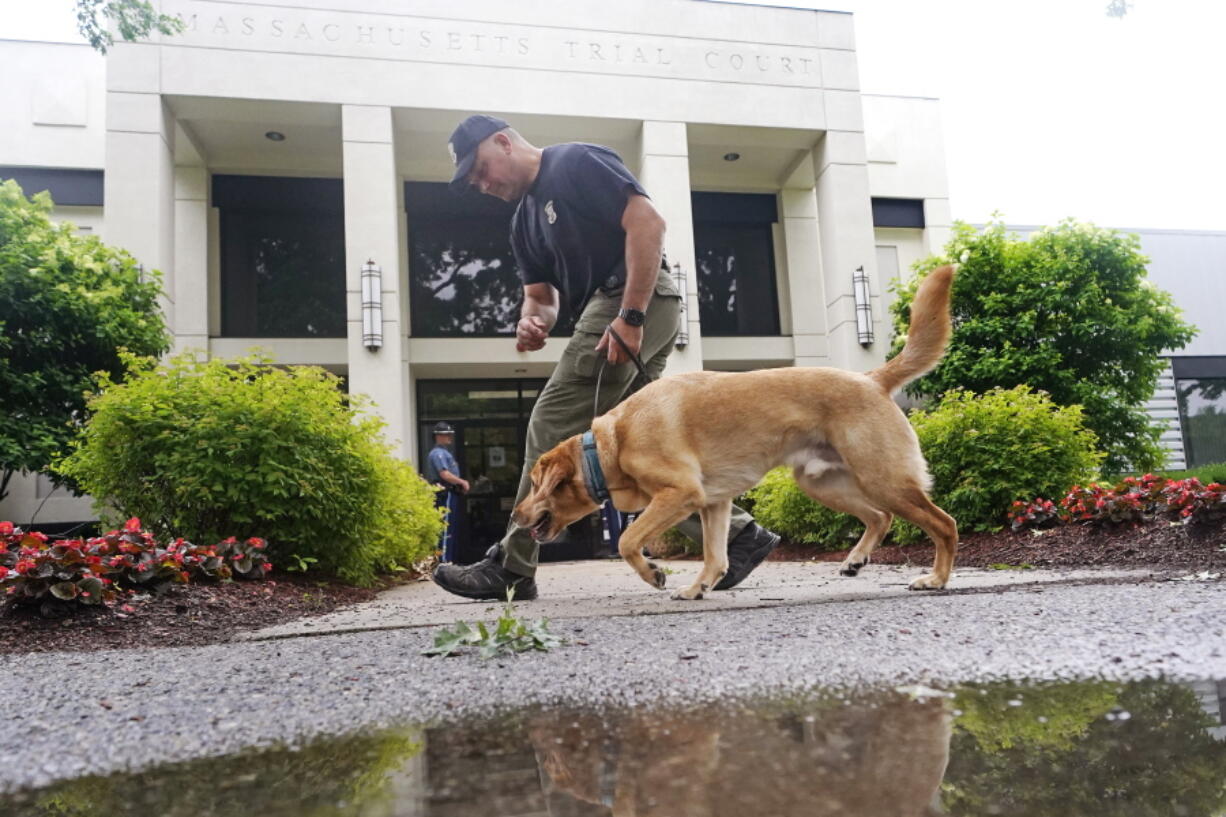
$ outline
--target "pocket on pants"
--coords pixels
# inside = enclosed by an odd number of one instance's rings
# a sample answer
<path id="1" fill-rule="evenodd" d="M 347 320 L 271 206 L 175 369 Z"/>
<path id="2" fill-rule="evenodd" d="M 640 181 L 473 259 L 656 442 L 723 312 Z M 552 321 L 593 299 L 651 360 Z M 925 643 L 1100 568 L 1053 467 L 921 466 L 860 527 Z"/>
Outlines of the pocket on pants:
<path id="1" fill-rule="evenodd" d="M 596 351 L 596 346 L 603 335 L 604 323 L 599 332 L 581 331 L 577 326 L 559 361 L 556 372 L 558 377 L 571 382 L 595 380 L 605 353 Z"/>

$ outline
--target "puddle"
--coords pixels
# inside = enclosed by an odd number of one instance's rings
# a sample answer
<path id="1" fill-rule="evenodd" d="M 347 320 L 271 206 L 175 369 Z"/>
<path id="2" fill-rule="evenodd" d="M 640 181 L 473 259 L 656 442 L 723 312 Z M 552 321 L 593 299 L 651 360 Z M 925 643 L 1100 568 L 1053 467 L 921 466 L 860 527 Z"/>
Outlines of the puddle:
<path id="1" fill-rule="evenodd" d="M 307 817 L 467 817 L 471 815 L 721 817 L 888 817 L 953 815 L 1209 817 L 1226 813 L 1226 682 L 1175 683 L 1152 681 L 1130 684 L 1083 682 L 1028 686 L 1001 684 L 957 687 L 948 692 L 907 687 L 846 698 L 830 695 L 772 699 L 665 715 L 652 712 L 523 711 L 494 720 L 395 731 L 318 743 L 298 751 L 278 750 L 168 766 L 138 774 L 84 778 L 0 799 L 0 814 L 22 817 L 216 816 Z"/>

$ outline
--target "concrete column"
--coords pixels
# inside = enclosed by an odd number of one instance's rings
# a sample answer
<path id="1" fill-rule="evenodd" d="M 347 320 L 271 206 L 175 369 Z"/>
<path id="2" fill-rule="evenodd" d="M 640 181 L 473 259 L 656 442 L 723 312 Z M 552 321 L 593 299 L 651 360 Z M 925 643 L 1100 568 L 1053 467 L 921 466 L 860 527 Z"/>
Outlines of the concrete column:
<path id="1" fill-rule="evenodd" d="M 400 251 L 400 261 L 404 274 L 399 301 L 400 313 L 403 317 L 401 325 L 401 342 L 402 402 L 405 427 L 403 457 L 416 467 L 420 453 L 418 449 L 416 386 L 416 375 L 413 370 L 411 358 L 411 346 L 408 340 L 411 333 L 410 288 L 407 277 L 411 274 L 409 263 L 409 246 L 407 217 L 404 199 L 404 184 L 397 182 L 398 236 Z"/>
<path id="2" fill-rule="evenodd" d="M 170 327 L 175 324 L 174 211 L 174 119 L 162 101 L 160 93 L 160 71 L 155 48 L 145 45 L 116 44 L 107 60 L 107 82 L 104 217 L 107 243 L 127 250 L 148 270 L 162 271 L 165 295 L 161 301 Z"/>
<path id="3" fill-rule="evenodd" d="M 827 343 L 832 366 L 865 372 L 882 362 L 889 345 L 883 313 L 882 288 L 878 277 L 865 145 L 862 131 L 831 131 L 826 133 L 813 151 L 816 174 L 816 193 L 822 274 L 826 303 Z M 852 279 L 857 267 L 863 267 L 869 279 L 876 342 L 865 348 L 858 342 Z"/>
<path id="4" fill-rule="evenodd" d="M 793 340 L 795 366 L 831 365 L 827 341 L 827 324 L 825 288 L 822 276 L 821 248 L 812 156 L 808 154 L 790 174 L 779 194 L 780 216 L 782 224 L 787 282 L 787 300 L 780 306 L 787 310 Z"/>
<path id="5" fill-rule="evenodd" d="M 178 354 L 189 349 L 195 351 L 199 360 L 207 360 L 209 341 L 209 238 L 208 171 L 202 166 L 175 166 L 174 171 L 174 286 L 171 295 L 176 305 L 174 318 L 172 354 Z"/>
<path id="6" fill-rule="evenodd" d="M 930 198 L 923 201 L 925 223 L 924 246 L 927 253 L 931 255 L 942 255 L 948 242 L 952 236 L 952 218 L 949 198 Z"/>
<path id="7" fill-rule="evenodd" d="M 375 402 L 372 410 L 387 423 L 385 435 L 399 457 L 407 456 L 409 432 L 406 428 L 401 301 L 402 269 L 400 239 L 400 211 L 391 108 L 381 106 L 342 105 L 342 115 L 349 385 L 352 393 L 365 393 Z M 382 269 L 383 348 L 369 352 L 362 343 L 361 268 L 370 259 Z"/>
<path id="8" fill-rule="evenodd" d="M 640 181 L 666 220 L 665 252 L 671 266 L 680 263 L 686 275 L 686 315 L 688 343 L 684 349 L 675 349 L 669 358 L 665 375 L 703 369 L 701 329 L 699 321 L 697 281 L 686 124 L 682 122 L 643 121 L 641 136 L 641 164 Z"/>

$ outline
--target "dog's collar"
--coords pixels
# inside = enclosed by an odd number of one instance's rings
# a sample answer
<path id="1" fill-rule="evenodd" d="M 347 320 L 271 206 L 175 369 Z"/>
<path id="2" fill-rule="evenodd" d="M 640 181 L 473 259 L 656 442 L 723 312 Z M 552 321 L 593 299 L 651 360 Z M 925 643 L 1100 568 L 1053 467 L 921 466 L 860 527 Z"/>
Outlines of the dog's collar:
<path id="1" fill-rule="evenodd" d="M 589 495 L 595 503 L 602 504 L 610 498 L 603 471 L 600 463 L 593 431 L 588 430 L 581 436 L 582 454 L 582 467 L 585 486 Z"/>

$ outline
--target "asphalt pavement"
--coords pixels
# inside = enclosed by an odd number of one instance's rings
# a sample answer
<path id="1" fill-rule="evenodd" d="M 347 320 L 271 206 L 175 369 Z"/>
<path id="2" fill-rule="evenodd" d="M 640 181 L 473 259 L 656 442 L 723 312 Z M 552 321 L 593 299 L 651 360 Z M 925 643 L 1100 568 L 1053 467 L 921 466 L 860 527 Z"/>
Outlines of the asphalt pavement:
<path id="1" fill-rule="evenodd" d="M 202 647 L 0 657 L 0 683 L 6 710 L 0 730 L 0 791 L 45 785 L 58 779 L 139 768 L 414 723 L 436 723 L 533 705 L 679 708 L 694 704 L 807 690 L 918 683 L 935 686 L 969 681 L 1168 678 L 1176 680 L 1226 678 L 1226 583 L 1210 574 L 1163 574 L 1159 571 L 1064 572 L 1028 571 L 957 571 L 949 592 L 917 593 L 904 588 L 921 570 L 870 566 L 857 590 L 835 574 L 836 565 L 762 566 L 741 589 L 698 602 L 676 602 L 642 584 L 643 599 L 630 603 L 616 587 L 596 598 L 585 582 L 599 584 L 600 570 L 627 570 L 618 563 L 543 567 L 540 601 L 515 605 L 521 618 L 550 617 L 550 628 L 569 642 L 548 652 L 484 660 L 472 654 L 440 659 L 421 655 L 443 623 L 495 619 L 498 605 L 454 601 L 429 584 L 413 585 L 344 619 L 335 615 L 328 634 L 263 633 L 260 640 Z M 693 563 L 673 563 L 672 583 L 698 567 Z"/>

